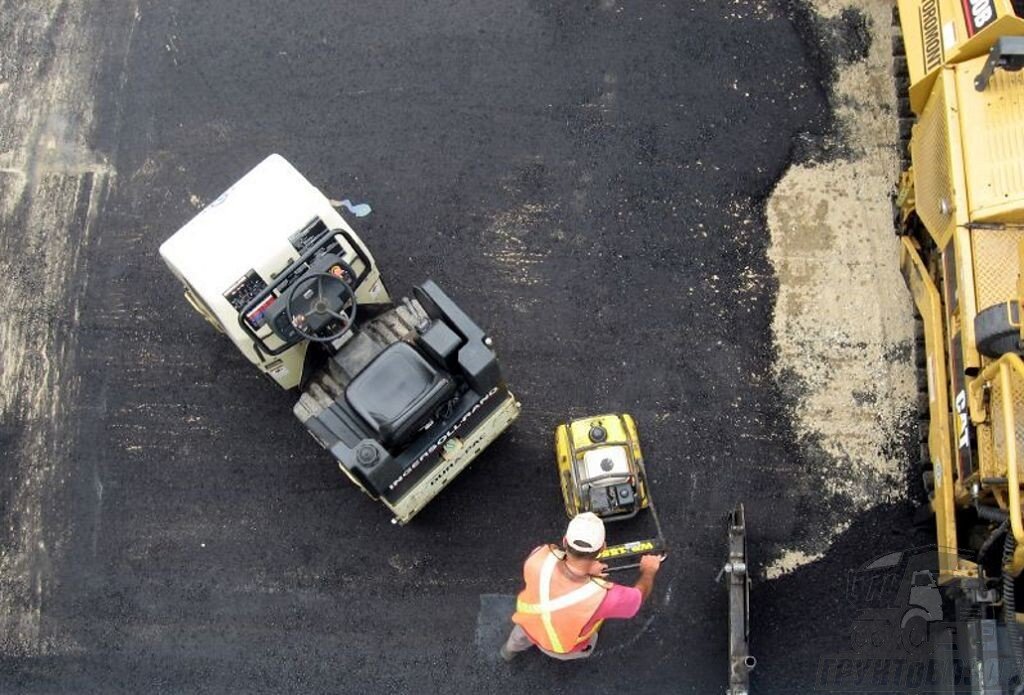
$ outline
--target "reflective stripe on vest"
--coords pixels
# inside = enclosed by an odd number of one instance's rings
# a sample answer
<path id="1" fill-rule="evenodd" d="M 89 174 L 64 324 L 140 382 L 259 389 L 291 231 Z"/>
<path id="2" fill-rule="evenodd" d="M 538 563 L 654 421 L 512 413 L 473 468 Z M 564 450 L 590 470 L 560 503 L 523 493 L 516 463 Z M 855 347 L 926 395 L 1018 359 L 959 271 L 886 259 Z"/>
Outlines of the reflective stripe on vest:
<path id="1" fill-rule="evenodd" d="M 579 631 L 590 619 L 603 599 L 608 586 L 592 577 L 584 584 L 552 599 L 552 585 L 564 585 L 567 581 L 560 577 L 556 579 L 555 574 L 562 559 L 549 546 L 538 570 L 536 563 L 539 558 L 532 558 L 527 561 L 527 589 L 523 591 L 517 601 L 517 615 L 512 619 L 526 628 L 533 639 L 556 653 L 566 653 L 589 639 L 601 624 L 597 624 L 585 635 L 579 635 Z M 542 640 L 537 632 L 542 629 L 546 640 Z M 525 594 L 527 598 L 536 599 L 536 603 L 524 599 Z M 532 575 L 537 581 L 530 581 L 531 572 L 536 572 Z M 556 615 L 561 611 L 567 611 L 568 615 L 564 614 Z M 576 609 L 575 616 L 569 609 Z M 574 631 L 569 634 L 570 626 Z"/>
<path id="2" fill-rule="evenodd" d="M 546 603 L 532 604 L 521 600 L 517 601 L 517 611 L 534 614 L 550 613 L 576 604 L 603 590 L 601 586 L 593 582 L 588 582 L 587 584 L 575 590 L 553 600 L 549 598 Z M 552 556 L 547 562 L 554 558 L 557 564 L 557 559 Z M 550 573 L 547 578 L 550 579 Z"/>

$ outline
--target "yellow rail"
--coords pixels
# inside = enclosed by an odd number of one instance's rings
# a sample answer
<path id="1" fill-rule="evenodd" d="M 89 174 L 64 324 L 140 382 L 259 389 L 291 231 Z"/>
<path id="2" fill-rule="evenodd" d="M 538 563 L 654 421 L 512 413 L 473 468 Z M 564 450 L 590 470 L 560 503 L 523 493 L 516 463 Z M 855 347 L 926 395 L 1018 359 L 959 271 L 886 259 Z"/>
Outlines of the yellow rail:
<path id="1" fill-rule="evenodd" d="M 1018 378 L 1024 379 L 1024 364 L 1017 355 L 1008 355 L 998 361 L 1002 389 L 1003 421 L 1005 436 L 1007 467 L 1007 478 L 1011 526 L 1018 543 L 1024 542 L 1024 525 L 1021 518 L 1020 495 L 1016 446 L 1016 414 L 1012 394 L 1011 371 L 1016 371 Z"/>
<path id="2" fill-rule="evenodd" d="M 904 236 L 901 240 L 900 267 L 924 323 L 927 358 L 930 421 L 928 443 L 933 466 L 935 487 L 932 506 L 936 516 L 937 545 L 939 549 L 940 583 L 945 584 L 959 577 L 976 576 L 976 569 L 972 563 L 960 557 L 958 552 L 956 520 L 957 500 L 968 494 L 954 474 L 954 444 L 951 434 L 949 416 L 948 380 L 944 347 L 943 311 L 939 292 L 922 260 L 916 242 Z"/>
<path id="3" fill-rule="evenodd" d="M 1017 551 L 1012 562 L 1011 573 L 1017 576 L 1024 567 L 1024 524 L 1022 520 L 1019 461 L 1018 451 L 1024 440 L 1024 361 L 1017 354 L 1007 354 L 985 367 L 971 388 L 989 388 L 989 407 L 993 457 L 996 467 L 988 469 L 990 474 L 1003 472 L 1007 489 L 1006 505 L 1012 532 L 1017 542 Z M 982 479 L 983 487 L 999 483 Z"/>

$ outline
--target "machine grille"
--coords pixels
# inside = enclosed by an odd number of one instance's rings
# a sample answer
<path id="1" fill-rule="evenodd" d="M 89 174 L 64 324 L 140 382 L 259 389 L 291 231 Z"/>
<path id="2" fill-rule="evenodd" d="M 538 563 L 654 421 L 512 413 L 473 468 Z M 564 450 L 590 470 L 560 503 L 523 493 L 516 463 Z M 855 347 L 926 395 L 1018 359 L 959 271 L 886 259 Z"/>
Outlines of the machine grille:
<path id="1" fill-rule="evenodd" d="M 1024 228 L 1018 227 L 1003 229 L 975 229 L 971 233 L 977 307 L 979 311 L 1000 303 L 1017 299 L 1017 281 L 1019 270 L 1019 244 L 1024 238 Z"/>
<path id="2" fill-rule="evenodd" d="M 915 192 L 917 213 L 933 237 L 938 240 L 950 233 L 955 225 L 955 217 L 951 212 L 954 196 L 951 172 L 947 116 L 947 102 L 941 73 L 933 92 L 915 127 L 915 132 L 911 142 L 911 154 L 914 171 Z M 945 212 L 941 201 L 946 201 Z"/>
<path id="3" fill-rule="evenodd" d="M 1007 469 L 1006 432 L 1003 417 L 1003 391 L 1001 380 L 997 378 L 991 382 L 991 438 L 995 467 L 988 473 L 994 477 L 1005 476 Z M 1012 370 L 1010 384 L 1014 414 L 1017 468 L 1020 475 L 1024 475 L 1024 425 L 1024 377 Z"/>

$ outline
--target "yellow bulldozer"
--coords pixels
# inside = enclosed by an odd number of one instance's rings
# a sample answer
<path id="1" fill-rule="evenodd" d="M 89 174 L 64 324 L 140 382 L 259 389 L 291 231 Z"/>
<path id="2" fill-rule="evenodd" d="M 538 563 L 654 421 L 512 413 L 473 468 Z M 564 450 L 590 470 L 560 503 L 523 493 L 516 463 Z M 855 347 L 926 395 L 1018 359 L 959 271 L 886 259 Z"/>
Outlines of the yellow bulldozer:
<path id="1" fill-rule="evenodd" d="M 971 652 L 971 663 L 982 666 L 975 692 L 1015 691 L 1024 662 L 1018 625 L 1024 605 L 1015 601 L 1015 588 L 1024 591 L 1024 530 L 1020 487 L 1024 474 L 1024 327 L 1019 317 L 1024 294 L 1024 63 L 1024 1 L 1016 0 L 898 0 L 898 27 L 894 41 L 906 161 L 894 198 L 894 214 L 900 241 L 900 265 L 916 308 L 922 479 L 935 515 L 938 582 L 948 598 L 977 622 L 971 629 L 998 635 L 998 641 L 961 646 Z"/>

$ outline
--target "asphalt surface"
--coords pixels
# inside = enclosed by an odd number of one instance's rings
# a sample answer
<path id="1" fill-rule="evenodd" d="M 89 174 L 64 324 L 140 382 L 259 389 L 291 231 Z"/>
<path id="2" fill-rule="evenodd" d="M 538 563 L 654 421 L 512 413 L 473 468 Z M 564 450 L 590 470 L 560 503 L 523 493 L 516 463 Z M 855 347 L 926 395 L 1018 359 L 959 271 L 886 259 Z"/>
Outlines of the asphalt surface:
<path id="1" fill-rule="evenodd" d="M 765 253 L 764 199 L 793 157 L 808 156 L 831 125 L 824 89 L 829 67 L 801 8 L 762 2 L 643 3 L 591 2 L 302 3 L 170 1 L 115 9 L 99 3 L 84 17 L 104 39 L 96 63 L 96 110 L 88 140 L 116 172 L 69 287 L 81 297 L 80 314 L 69 338 L 78 397 L 47 435 L 59 439 L 60 481 L 40 502 L 50 549 L 40 595 L 40 642 L 66 646 L 0 658 L 0 688 L 5 692 L 103 691 L 566 692 L 720 692 L 726 679 L 726 605 L 723 587 L 713 583 L 725 553 L 724 515 L 737 500 L 746 503 L 754 562 L 776 553 L 794 532 L 820 523 L 826 513 L 813 496 L 788 494 L 814 464 L 795 443 L 785 412 L 790 398 L 771 378 L 774 281 Z M 525 408 L 520 420 L 407 528 L 392 527 L 387 512 L 352 488 L 291 415 L 292 394 L 277 391 L 189 308 L 157 254 L 158 244 L 270 152 L 279 152 L 331 197 L 370 202 L 375 212 L 353 224 L 372 248 L 394 295 L 432 277 L 495 336 L 507 378 Z M 559 664 L 530 653 L 507 665 L 496 660 L 494 605 L 519 590 L 521 561 L 532 546 L 557 538 L 564 523 L 552 456 L 552 429 L 560 420 L 596 411 L 627 411 L 637 418 L 671 551 L 653 599 L 636 621 L 606 626 L 599 655 L 584 664 Z M 904 527 L 909 509 L 890 507 L 865 514 L 813 571 L 800 570 L 754 592 L 755 693 L 798 692 L 812 687 L 821 650 L 844 640 L 844 608 L 822 567 L 838 574 L 909 540 L 880 530 Z M 5 456 L 15 456 L 30 424 L 10 417 L 0 439 Z M 11 508 L 17 463 L 0 502 Z M 9 221 L 3 234 L 25 233 Z"/>

